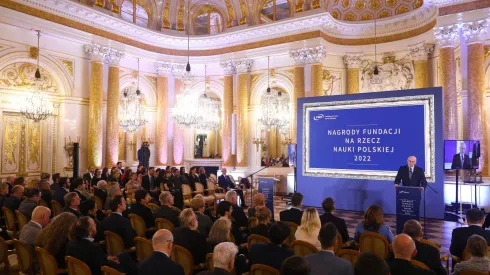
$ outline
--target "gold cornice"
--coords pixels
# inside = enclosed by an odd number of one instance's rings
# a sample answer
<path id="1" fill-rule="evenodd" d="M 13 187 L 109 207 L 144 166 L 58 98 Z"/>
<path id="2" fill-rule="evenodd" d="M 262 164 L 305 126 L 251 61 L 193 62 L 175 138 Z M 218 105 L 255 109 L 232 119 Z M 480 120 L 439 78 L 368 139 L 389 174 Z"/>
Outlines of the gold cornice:
<path id="1" fill-rule="evenodd" d="M 141 42 L 103 30 L 60 16 L 9 0 L 1 0 L 0 6 L 49 21 L 105 38 L 152 52 L 169 55 L 180 56 L 188 56 L 187 50 L 179 50 L 159 47 Z M 207 50 L 192 50 L 188 53 L 192 56 L 212 56 L 264 47 L 293 42 L 316 38 L 322 38 L 330 43 L 342 45 L 365 45 L 374 44 L 374 38 L 350 39 L 333 37 L 320 31 L 312 31 L 303 33 L 275 38 L 222 48 Z M 377 43 L 385 43 L 405 39 L 419 35 L 432 29 L 436 23 L 436 19 L 430 23 L 419 28 L 406 32 L 377 38 Z"/>

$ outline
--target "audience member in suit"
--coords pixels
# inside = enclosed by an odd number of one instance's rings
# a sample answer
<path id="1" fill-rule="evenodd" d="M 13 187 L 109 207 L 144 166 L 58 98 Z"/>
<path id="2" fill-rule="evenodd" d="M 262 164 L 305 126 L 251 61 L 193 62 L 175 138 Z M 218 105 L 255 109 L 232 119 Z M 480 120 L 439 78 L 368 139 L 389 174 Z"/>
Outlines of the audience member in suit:
<path id="1" fill-rule="evenodd" d="M 174 203 L 174 199 L 172 195 L 169 191 L 165 191 L 160 194 L 159 199 L 161 206 L 154 212 L 155 218 L 163 218 L 168 220 L 174 224 L 174 228 L 179 226 L 179 215 L 180 213 L 171 207 Z"/>
<path id="2" fill-rule="evenodd" d="M 248 207 L 245 203 L 244 195 L 243 194 L 243 190 L 237 189 L 236 185 L 230 178 L 227 174 L 227 170 L 226 168 L 222 168 L 221 170 L 222 174 L 218 178 L 218 185 L 226 191 L 229 191 L 233 189 L 240 197 L 241 201 L 241 206 L 244 207 Z"/>
<path id="3" fill-rule="evenodd" d="M 290 234 L 290 230 L 289 226 L 282 222 L 278 222 L 271 225 L 269 233 L 271 243 L 263 244 L 257 244 L 253 245 L 249 254 L 249 258 L 252 265 L 255 264 L 263 264 L 274 268 L 279 270 L 284 260 L 294 255 L 294 252 L 288 248 L 282 247 L 283 244 Z"/>
<path id="4" fill-rule="evenodd" d="M 88 180 L 86 181 L 91 182 L 94 177 L 95 177 L 95 173 L 96 171 L 95 167 L 91 166 L 88 168 L 88 172 L 83 175 L 83 179 Z"/>
<path id="5" fill-rule="evenodd" d="M 50 221 L 51 212 L 49 208 L 42 206 L 37 206 L 32 213 L 32 218 L 22 229 L 19 236 L 19 240 L 32 247 L 33 256 L 35 255 L 34 250 L 36 239 L 43 227 L 45 227 Z"/>
<path id="6" fill-rule="evenodd" d="M 213 271 L 203 271 L 197 274 L 200 275 L 232 275 L 232 272 L 235 265 L 235 258 L 238 252 L 236 245 L 231 242 L 224 242 L 219 244 L 214 248 L 213 255 Z"/>
<path id="7" fill-rule="evenodd" d="M 232 241 L 230 237 L 231 225 L 231 221 L 227 219 L 218 219 L 212 226 L 211 230 L 206 241 L 207 245 L 206 250 L 207 253 L 213 253 L 214 248 L 219 244 L 225 242 L 230 242 Z"/>
<path id="8" fill-rule="evenodd" d="M 175 262 L 170 259 L 173 245 L 174 239 L 171 232 L 165 229 L 157 230 L 152 239 L 153 249 L 154 251 L 152 255 L 140 263 L 138 268 L 139 274 L 152 275 L 168 274 L 177 275 L 184 275 L 184 270 L 182 266 Z"/>
<path id="9" fill-rule="evenodd" d="M 379 256 L 371 252 L 363 252 L 358 258 L 355 264 L 354 269 L 354 275 L 372 275 L 374 274 L 379 275 L 390 275 L 390 271 L 386 261 Z"/>
<path id="10" fill-rule="evenodd" d="M 206 174 L 205 168 L 204 167 L 200 167 L 199 170 L 199 182 L 205 186 L 206 186 L 207 182 L 207 178 L 208 178 Z"/>
<path id="11" fill-rule="evenodd" d="M 460 143 L 460 148 L 459 153 L 455 154 L 453 157 L 452 163 L 451 165 L 451 169 L 471 169 L 472 167 L 471 161 L 468 154 L 466 154 L 466 144 L 463 142 Z"/>
<path id="12" fill-rule="evenodd" d="M 236 192 L 234 191 L 228 191 L 226 194 L 225 199 L 232 204 L 233 211 L 232 212 L 232 216 L 237 227 L 240 228 L 244 227 L 248 227 L 248 219 L 243 209 L 237 205 L 237 203 L 238 197 Z"/>
<path id="13" fill-rule="evenodd" d="M 90 186 L 96 186 L 97 182 L 105 179 L 102 176 L 102 171 L 100 169 L 96 169 L 95 176 L 91 179 L 92 180 L 84 179 Z"/>
<path id="14" fill-rule="evenodd" d="M 304 211 L 302 218 L 301 225 L 297 229 L 295 233 L 295 239 L 302 241 L 307 242 L 314 246 L 319 250 L 322 249 L 320 241 L 318 237 L 321 228 L 321 224 L 319 216 L 316 208 L 310 207 Z"/>
<path id="15" fill-rule="evenodd" d="M 153 196 L 154 194 L 155 196 L 158 194 L 158 190 L 156 185 L 155 184 L 155 180 L 154 176 L 148 174 L 148 171 L 144 166 L 141 170 L 141 176 L 142 174 L 141 180 L 142 178 L 141 184 L 143 188 L 144 189 L 150 194 Z"/>
<path id="16" fill-rule="evenodd" d="M 17 177 L 14 182 L 14 186 L 17 185 L 22 185 L 25 189 L 27 184 L 27 183 L 24 177 Z"/>
<path id="17" fill-rule="evenodd" d="M 134 246 L 134 241 L 132 240 L 136 237 L 136 233 L 132 226 L 128 218 L 123 217 L 122 212 L 126 210 L 126 203 L 122 195 L 116 195 L 110 203 L 112 214 L 103 220 L 102 227 L 104 231 L 110 231 L 120 236 L 124 243 L 124 248 L 130 248 Z"/>
<path id="18" fill-rule="evenodd" d="M 461 227 L 453 229 L 451 242 L 450 249 L 451 254 L 460 258 L 463 256 L 463 252 L 465 248 L 469 237 L 475 234 L 482 236 L 489 244 L 490 242 L 490 231 L 485 231 L 482 227 L 484 217 L 482 212 L 478 208 L 474 208 L 467 211 L 466 216 L 468 227 Z"/>
<path id="19" fill-rule="evenodd" d="M 425 270 L 417 268 L 411 264 L 411 260 L 416 248 L 414 242 L 411 237 L 405 234 L 399 234 L 393 239 L 392 247 L 394 255 L 394 259 L 388 263 L 390 268 L 390 273 L 398 275 L 435 275 L 436 273 L 431 270 Z"/>
<path id="20" fill-rule="evenodd" d="M 255 193 L 253 197 L 253 207 L 249 208 L 248 211 L 248 217 L 256 217 L 256 213 L 259 208 L 264 207 L 265 207 L 265 198 L 263 194 L 261 193 Z"/>
<path id="21" fill-rule="evenodd" d="M 116 167 L 117 165 L 117 168 L 121 175 L 124 174 L 124 169 L 122 163 L 123 162 L 117 162 Z"/>
<path id="22" fill-rule="evenodd" d="M 52 179 L 53 183 L 50 185 L 50 189 L 54 191 L 60 187 L 59 180 L 60 182 L 60 174 L 58 173 L 56 173 L 52 175 Z"/>
<path id="23" fill-rule="evenodd" d="M 192 255 L 194 260 L 194 264 L 199 264 L 205 262 L 206 248 L 206 240 L 205 236 L 196 231 L 198 224 L 196 216 L 193 211 L 189 207 L 181 212 L 179 217 L 181 226 L 182 227 L 174 228 L 173 232 L 174 240 L 174 245 L 178 245 L 183 247 L 187 249 Z"/>
<path id="24" fill-rule="evenodd" d="M 47 250 L 56 260 L 58 268 L 65 268 L 66 265 L 65 262 L 66 247 L 69 241 L 70 231 L 73 226 L 77 221 L 77 217 L 71 213 L 65 212 L 55 217 L 48 225 L 43 228 L 36 239 L 35 245 L 43 248 Z"/>
<path id="25" fill-rule="evenodd" d="M 97 187 L 94 191 L 94 196 L 95 196 L 101 199 L 103 205 L 100 207 L 103 207 L 107 198 L 107 182 L 102 180 L 97 183 Z"/>
<path id="26" fill-rule="evenodd" d="M 317 253 L 306 256 L 305 259 L 309 262 L 310 266 L 310 275 L 318 275 L 322 274 L 335 275 L 353 275 L 354 271 L 351 263 L 347 260 L 336 257 L 334 253 L 335 246 L 337 242 L 337 229 L 333 223 L 327 223 L 320 229 L 319 233 L 318 238 L 321 244 L 321 250 Z"/>
<path id="27" fill-rule="evenodd" d="M 37 206 L 39 201 L 41 198 L 41 194 L 40 190 L 36 188 L 34 188 L 26 190 L 25 194 L 26 198 L 20 204 L 18 210 L 20 212 L 29 220 L 31 219 L 32 214 L 34 210 Z"/>
<path id="28" fill-rule="evenodd" d="M 271 211 L 266 207 L 261 207 L 263 208 L 259 208 L 256 214 L 259 224 L 255 227 L 249 229 L 249 234 L 260 235 L 266 237 L 266 238 L 270 238 L 269 233 L 269 225 L 271 218 Z"/>
<path id="29" fill-rule="evenodd" d="M 189 173 L 188 178 L 189 186 L 191 187 L 192 191 L 195 191 L 195 183 L 198 182 L 199 182 L 199 177 L 197 173 L 197 169 L 196 167 L 192 167 Z"/>
<path id="30" fill-rule="evenodd" d="M 283 221 L 292 222 L 298 225 L 298 227 L 301 223 L 301 220 L 303 213 L 302 209 L 301 211 L 302 206 L 303 196 L 301 193 L 297 192 L 292 195 L 291 199 L 291 203 L 292 205 L 290 209 L 281 211 L 280 214 L 280 221 Z"/>
<path id="31" fill-rule="evenodd" d="M 395 187 L 399 185 L 399 184 L 403 184 L 403 186 L 409 186 L 416 187 L 420 186 L 421 188 L 425 187 L 427 183 L 423 169 L 420 167 L 416 166 L 416 156 L 410 156 L 407 160 L 407 165 L 400 167 L 397 173 L 394 183 Z"/>
<path id="32" fill-rule="evenodd" d="M 110 205 L 113 198 L 118 195 L 123 195 L 123 194 L 119 185 L 114 184 L 110 185 L 108 183 L 107 188 L 107 196 L 103 209 L 106 210 L 111 210 L 111 206 Z"/>
<path id="33" fill-rule="evenodd" d="M 24 187 L 21 185 L 15 185 L 12 189 L 10 196 L 7 197 L 4 201 L 4 207 L 8 208 L 13 212 L 18 209 L 21 203 L 21 199 L 24 193 Z"/>
<path id="34" fill-rule="evenodd" d="M 7 182 L 4 182 L 0 183 L 0 208 L 4 206 L 4 201 L 9 195 L 9 186 Z"/>
<path id="35" fill-rule="evenodd" d="M 147 205 L 151 198 L 147 191 L 144 189 L 140 189 L 135 192 L 135 196 L 136 203 L 131 205 L 131 208 L 129 209 L 129 213 L 138 215 L 140 217 L 144 220 L 146 228 L 150 228 L 155 226 L 155 218 L 152 211 Z M 147 237 L 152 237 L 150 236 L 154 233 L 148 230 Z"/>
<path id="36" fill-rule="evenodd" d="M 213 223 L 210 217 L 204 214 L 205 206 L 205 202 L 202 196 L 200 195 L 196 195 L 191 201 L 191 206 L 197 218 L 198 222 L 198 229 L 201 234 L 207 237 L 213 225 Z"/>
<path id="37" fill-rule="evenodd" d="M 69 191 L 70 179 L 67 177 L 62 177 L 59 182 L 60 186 L 60 187 L 56 189 L 54 194 L 53 199 L 54 200 L 61 204 L 62 208 L 64 205 L 64 197 Z"/>
<path id="38" fill-rule="evenodd" d="M 283 275 L 306 275 L 310 274 L 310 266 L 308 262 L 304 257 L 298 256 L 294 256 L 287 258 L 283 263 L 280 270 L 280 274 Z"/>
<path id="39" fill-rule="evenodd" d="M 68 212 L 73 214 L 78 218 L 82 217 L 82 213 L 79 211 L 79 207 L 81 202 L 80 196 L 75 192 L 71 192 L 67 194 L 66 194 L 64 198 L 65 204 L 64 211 L 62 212 Z"/>
<path id="40" fill-rule="evenodd" d="M 364 221 L 359 222 L 357 225 L 354 237 L 354 240 L 358 242 L 362 233 L 367 232 L 374 232 L 379 234 L 387 238 L 388 242 L 391 243 L 394 237 L 390 227 L 384 224 L 383 217 L 383 212 L 380 206 L 376 205 L 371 205 L 364 214 Z"/>
<path id="41" fill-rule="evenodd" d="M 82 203 L 86 201 L 87 199 L 81 192 L 85 190 L 85 186 L 84 179 L 80 178 L 75 178 L 71 183 L 70 188 L 70 192 L 74 192 L 77 193 Z"/>
<path id="42" fill-rule="evenodd" d="M 46 179 L 42 179 L 39 184 L 39 186 L 41 193 L 41 199 L 49 205 L 50 205 L 52 198 L 53 198 L 49 183 Z"/>
<path id="43" fill-rule="evenodd" d="M 83 216 L 87 216 L 91 218 L 95 222 L 97 231 L 94 237 L 94 242 L 98 242 L 103 241 L 105 237 L 104 234 L 101 221 L 105 218 L 105 216 L 102 212 L 97 210 L 95 201 L 93 200 L 89 200 L 85 203 L 80 205 L 79 209 Z"/>
<path id="44" fill-rule="evenodd" d="M 349 236 L 346 223 L 344 219 L 334 216 L 333 213 L 336 208 L 335 207 L 335 202 L 332 198 L 328 197 L 323 200 L 322 205 L 323 211 L 324 209 L 324 214 L 320 216 L 321 224 L 323 225 L 329 222 L 332 222 L 336 227 L 338 231 L 342 238 L 343 243 L 349 241 Z"/>
<path id="45" fill-rule="evenodd" d="M 468 238 L 466 249 L 472 257 L 469 260 L 461 262 L 455 265 L 452 274 L 455 275 L 459 274 L 464 271 L 471 270 L 482 272 L 486 275 L 489 271 L 490 261 L 487 256 L 487 252 L 488 246 L 487 241 L 482 237 L 478 235 L 474 234 Z"/>

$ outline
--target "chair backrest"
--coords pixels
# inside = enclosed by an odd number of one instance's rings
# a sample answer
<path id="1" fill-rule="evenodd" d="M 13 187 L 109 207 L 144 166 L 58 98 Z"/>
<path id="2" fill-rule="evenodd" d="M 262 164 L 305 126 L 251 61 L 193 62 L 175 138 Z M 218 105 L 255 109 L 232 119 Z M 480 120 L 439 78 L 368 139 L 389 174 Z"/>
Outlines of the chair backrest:
<path id="1" fill-rule="evenodd" d="M 53 212 L 53 216 L 56 216 L 63 212 L 62 206 L 61 205 L 58 201 L 54 200 L 51 201 L 51 205 Z"/>
<path id="2" fill-rule="evenodd" d="M 336 255 L 338 255 L 338 252 L 342 249 L 343 241 L 342 237 L 339 232 L 337 232 L 336 239 L 336 243 L 334 249 L 335 256 Z"/>
<path id="3" fill-rule="evenodd" d="M 122 273 L 108 266 L 103 266 L 101 267 L 102 275 L 125 275 L 125 273 Z"/>
<path id="4" fill-rule="evenodd" d="M 129 214 L 130 221 L 133 228 L 136 232 L 136 235 L 139 237 L 145 237 L 146 230 L 146 226 L 144 220 L 139 216 L 135 214 Z"/>
<path id="5" fill-rule="evenodd" d="M 65 256 L 66 265 L 67 265 L 68 274 L 71 275 L 81 275 L 79 274 L 87 275 L 91 275 L 91 271 L 87 264 L 80 260 L 70 256 Z"/>
<path id="6" fill-rule="evenodd" d="M 32 248 L 28 245 L 23 242 L 16 239 L 13 240 L 13 241 L 18 259 L 19 270 L 24 273 L 26 273 L 30 274 L 32 269 L 33 260 L 32 253 Z"/>
<path id="7" fill-rule="evenodd" d="M 174 206 L 171 206 L 169 207 L 180 214 L 182 210 Z"/>
<path id="8" fill-rule="evenodd" d="M 270 240 L 266 237 L 260 235 L 252 234 L 248 236 L 247 244 L 248 250 L 249 251 L 251 251 L 251 247 L 255 244 L 262 243 L 270 243 Z"/>
<path id="9" fill-rule="evenodd" d="M 295 255 L 303 257 L 308 255 L 313 254 L 318 252 L 318 250 L 315 246 L 310 243 L 304 241 L 296 240 L 292 242 L 291 247 L 294 252 Z"/>
<path id="10" fill-rule="evenodd" d="M 255 227 L 258 226 L 259 222 L 258 223 L 258 218 L 256 217 L 249 217 L 248 220 L 248 228 L 250 229 Z"/>
<path id="11" fill-rule="evenodd" d="M 121 237 L 118 235 L 110 231 L 104 231 L 106 245 L 106 249 L 109 255 L 114 256 L 124 251 L 124 243 Z"/>
<path id="12" fill-rule="evenodd" d="M 250 273 L 252 275 L 280 275 L 280 274 L 279 270 L 276 269 L 266 265 L 259 264 L 255 264 L 251 266 L 251 270 Z"/>
<path id="13" fill-rule="evenodd" d="M 289 226 L 290 230 L 290 233 L 288 237 L 285 242 L 286 245 L 290 247 L 291 247 L 293 241 L 295 241 L 295 234 L 297 230 L 298 226 L 296 223 L 290 222 L 286 222 L 285 220 L 284 224 L 285 223 Z"/>
<path id="14" fill-rule="evenodd" d="M 93 196 L 93 198 L 96 204 L 97 209 L 99 210 L 103 210 L 104 204 L 104 203 L 101 198 L 97 196 Z"/>
<path id="15" fill-rule="evenodd" d="M 156 226 L 158 230 L 162 229 L 166 229 L 170 231 L 172 231 L 174 228 L 174 224 L 168 220 L 164 218 L 157 218 L 155 221 Z"/>
<path id="16" fill-rule="evenodd" d="M 206 183 L 206 187 L 208 191 L 209 192 L 213 192 L 214 194 L 215 189 L 215 185 L 213 181 L 209 179 L 208 180 Z"/>
<path id="17" fill-rule="evenodd" d="M 35 250 L 37 255 L 37 259 L 39 263 L 40 269 L 42 275 L 57 275 L 57 269 L 58 269 L 56 260 L 55 259 L 48 251 L 43 248 L 39 247 L 36 247 Z"/>
<path id="18" fill-rule="evenodd" d="M 466 270 L 458 272 L 458 275 L 487 275 L 490 273 L 484 272 L 483 272 L 476 270 Z"/>
<path id="19" fill-rule="evenodd" d="M 41 199 L 38 201 L 38 205 L 40 206 L 49 207 L 48 203 L 45 201 Z"/>
<path id="20" fill-rule="evenodd" d="M 17 210 L 15 210 L 16 219 L 17 219 L 19 233 L 21 231 L 24 226 L 28 223 L 28 221 L 24 214 Z"/>
<path id="21" fill-rule="evenodd" d="M 185 275 L 193 275 L 194 271 L 194 260 L 192 255 L 187 249 L 183 247 L 178 245 L 174 245 L 172 251 L 171 255 L 171 259 L 175 262 L 179 264 L 183 267 Z"/>
<path id="22" fill-rule="evenodd" d="M 383 259 L 385 259 L 388 255 L 389 244 L 386 238 L 383 236 L 377 233 L 373 232 L 366 232 L 361 234 L 359 243 L 359 247 L 361 252 L 371 252 L 379 256 Z"/>
<path id="23" fill-rule="evenodd" d="M 441 247 L 432 241 L 425 239 L 421 238 L 419 241 L 422 243 L 428 244 L 432 246 L 438 250 L 440 252 Z"/>
<path id="24" fill-rule="evenodd" d="M 14 213 L 8 208 L 6 207 L 2 207 L 2 210 L 4 214 L 6 228 L 10 231 L 17 232 L 16 222 L 16 218 Z"/>
<path id="25" fill-rule="evenodd" d="M 195 183 L 196 193 L 204 194 L 204 187 L 202 183 L 195 182 L 197 183 Z"/>
<path id="26" fill-rule="evenodd" d="M 149 240 L 141 237 L 137 237 L 134 239 L 135 243 L 137 260 L 141 263 L 142 261 L 151 256 L 153 252 L 154 252 L 152 242 Z"/>
<path id="27" fill-rule="evenodd" d="M 430 270 L 430 269 L 427 265 L 422 262 L 412 259 L 411 262 L 412 265 L 418 268 L 426 270 Z"/>
<path id="28" fill-rule="evenodd" d="M 153 203 L 148 203 L 147 205 L 151 210 L 153 213 L 157 210 L 156 209 L 160 208 L 159 207 L 157 204 Z"/>
<path id="29" fill-rule="evenodd" d="M 4 266 L 4 271 L 6 271 L 8 273 L 10 265 L 9 264 L 8 256 L 9 252 L 8 246 L 5 240 L 1 237 L 0 238 L 0 264 L 3 264 Z"/>
<path id="30" fill-rule="evenodd" d="M 355 250 L 347 249 L 341 249 L 338 253 L 338 257 L 344 259 L 348 261 L 354 266 L 357 260 L 360 255 L 360 252 Z"/>
<path id="31" fill-rule="evenodd" d="M 192 192 L 192 191 L 189 185 L 185 184 L 182 184 L 182 192 L 184 196 L 191 196 Z"/>
<path id="32" fill-rule="evenodd" d="M 209 271 L 213 271 L 214 267 L 213 258 L 213 253 L 207 253 L 206 256 L 206 269 Z"/>

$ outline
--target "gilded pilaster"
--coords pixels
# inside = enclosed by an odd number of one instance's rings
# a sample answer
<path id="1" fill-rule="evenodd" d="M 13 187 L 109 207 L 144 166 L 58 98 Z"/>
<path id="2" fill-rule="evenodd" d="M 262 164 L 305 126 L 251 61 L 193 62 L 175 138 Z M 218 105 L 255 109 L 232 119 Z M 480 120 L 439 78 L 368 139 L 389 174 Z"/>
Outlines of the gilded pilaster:
<path id="1" fill-rule="evenodd" d="M 276 128 L 271 128 L 273 129 L 268 129 L 268 150 L 270 155 L 274 158 L 279 157 L 277 149 L 277 133 Z"/>
<path id="2" fill-rule="evenodd" d="M 429 87 L 428 68 L 428 56 L 432 54 L 435 45 L 424 45 L 424 43 L 421 43 L 410 47 L 409 48 L 410 53 L 414 61 L 414 72 L 415 70 L 414 88 L 424 88 Z"/>
<path id="3" fill-rule="evenodd" d="M 312 96 L 322 96 L 324 95 L 323 88 L 323 67 L 321 63 L 316 63 L 311 65 L 311 92 Z"/>
<path id="4" fill-rule="evenodd" d="M 304 66 L 298 65 L 294 67 L 293 71 L 294 75 L 293 82 L 293 93 L 292 116 L 293 118 L 291 134 L 292 143 L 296 144 L 297 128 L 297 102 L 298 98 L 306 97 L 305 96 L 305 85 L 304 81 L 305 79 L 304 70 Z"/>
<path id="5" fill-rule="evenodd" d="M 179 124 L 174 122 L 173 125 L 173 164 L 179 166 L 179 165 L 183 165 L 184 155 L 184 128 L 179 126 Z M 183 85 L 182 80 L 178 79 L 175 79 L 175 97 L 177 97 L 177 95 L 181 93 L 181 88 Z"/>
<path id="6" fill-rule="evenodd" d="M 210 131 L 208 137 L 207 141 L 209 150 L 209 154 L 207 155 L 215 154 L 216 152 L 216 133 L 213 129 L 213 131 Z"/>
<path id="7" fill-rule="evenodd" d="M 359 93 L 360 89 L 359 88 L 359 68 L 361 61 L 361 55 L 357 54 L 351 54 L 353 55 L 348 55 L 344 56 L 344 62 L 347 68 L 347 94 L 355 94 Z"/>
<path id="8" fill-rule="evenodd" d="M 156 162 L 158 166 L 167 165 L 168 161 L 168 141 L 167 137 L 168 131 L 168 81 L 167 77 L 161 74 L 160 70 L 157 79 L 157 118 L 156 141 Z"/>
<path id="9" fill-rule="evenodd" d="M 226 75 L 224 78 L 224 85 L 223 106 L 222 135 L 222 150 L 223 166 L 233 166 L 232 153 L 232 127 L 233 101 L 233 75 Z"/>
<path id="10" fill-rule="evenodd" d="M 105 159 L 106 167 L 115 167 L 119 158 L 119 122 L 118 117 L 119 113 L 120 85 L 119 87 L 120 77 L 119 61 L 124 57 L 124 53 L 116 50 L 111 50 L 108 55 L 109 65 L 108 87 L 107 96 L 106 132 L 106 155 Z"/>
<path id="11" fill-rule="evenodd" d="M 103 61 L 108 53 L 109 52 L 108 48 L 93 44 L 94 45 L 85 45 L 85 51 L 91 58 L 91 67 L 89 87 L 90 92 L 89 95 L 89 106 L 88 129 L 88 143 L 87 148 L 88 162 L 88 166 L 102 167 L 103 129 Z"/>
<path id="12" fill-rule="evenodd" d="M 457 26 L 453 25 L 451 26 L 439 27 L 435 29 L 435 36 L 440 46 L 440 78 L 444 93 L 444 139 L 458 139 L 457 93 L 456 80 L 456 69 L 455 52 L 454 48 L 459 36 L 459 32 Z"/>
<path id="13" fill-rule="evenodd" d="M 238 90 L 238 106 L 237 129 L 237 155 L 236 166 L 241 167 L 248 167 L 248 114 L 249 92 L 249 87 L 250 75 L 249 73 L 253 63 L 253 60 L 237 60 L 235 64 L 238 75 L 238 84 L 237 82 Z"/>

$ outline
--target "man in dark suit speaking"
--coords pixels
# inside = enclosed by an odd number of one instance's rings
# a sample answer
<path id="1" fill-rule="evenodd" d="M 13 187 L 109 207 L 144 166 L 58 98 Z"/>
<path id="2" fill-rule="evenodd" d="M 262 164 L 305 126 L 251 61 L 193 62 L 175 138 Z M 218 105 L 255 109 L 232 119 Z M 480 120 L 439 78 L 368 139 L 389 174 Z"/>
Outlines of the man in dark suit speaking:
<path id="1" fill-rule="evenodd" d="M 401 166 L 399 169 L 394 182 L 396 188 L 401 182 L 405 186 L 421 187 L 422 190 L 426 185 L 426 180 L 424 172 L 422 168 L 416 166 L 416 156 L 410 156 L 407 161 L 407 166 Z"/>
<path id="2" fill-rule="evenodd" d="M 459 153 L 454 155 L 452 160 L 451 169 L 471 169 L 472 167 L 469 156 L 466 153 L 466 145 L 463 141 L 460 144 L 460 149 Z"/>

